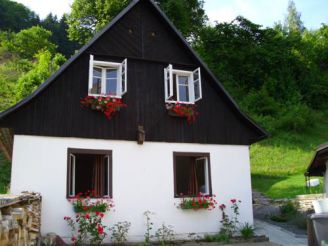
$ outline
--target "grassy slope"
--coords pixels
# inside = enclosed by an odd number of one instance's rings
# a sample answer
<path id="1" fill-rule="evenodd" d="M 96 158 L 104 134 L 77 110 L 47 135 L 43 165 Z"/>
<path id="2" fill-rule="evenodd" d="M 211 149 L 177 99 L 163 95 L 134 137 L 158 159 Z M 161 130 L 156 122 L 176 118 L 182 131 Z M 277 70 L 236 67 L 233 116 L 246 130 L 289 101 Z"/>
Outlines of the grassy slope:
<path id="1" fill-rule="evenodd" d="M 284 132 L 277 134 L 266 140 L 252 146 L 251 149 L 251 160 L 252 182 L 253 188 L 273 198 L 292 198 L 299 194 L 304 194 L 309 192 L 305 189 L 305 179 L 303 175 L 313 156 L 314 151 L 319 144 L 328 141 L 328 112 L 316 113 L 315 125 L 305 131 L 300 133 Z M 312 188 L 312 193 L 317 193 L 322 191 L 322 186 L 315 189 Z"/>

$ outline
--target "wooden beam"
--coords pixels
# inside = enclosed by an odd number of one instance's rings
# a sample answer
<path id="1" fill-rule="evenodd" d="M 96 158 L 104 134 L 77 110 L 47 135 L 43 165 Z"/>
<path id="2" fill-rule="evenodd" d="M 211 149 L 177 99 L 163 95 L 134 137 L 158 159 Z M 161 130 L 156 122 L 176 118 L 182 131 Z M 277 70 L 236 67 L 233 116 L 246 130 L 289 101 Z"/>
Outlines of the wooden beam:
<path id="1" fill-rule="evenodd" d="M 12 154 L 13 142 L 13 138 L 11 133 L 9 129 L 5 128 L 0 128 L 0 149 L 1 151 L 4 155 L 7 160 L 10 161 L 12 160 Z"/>

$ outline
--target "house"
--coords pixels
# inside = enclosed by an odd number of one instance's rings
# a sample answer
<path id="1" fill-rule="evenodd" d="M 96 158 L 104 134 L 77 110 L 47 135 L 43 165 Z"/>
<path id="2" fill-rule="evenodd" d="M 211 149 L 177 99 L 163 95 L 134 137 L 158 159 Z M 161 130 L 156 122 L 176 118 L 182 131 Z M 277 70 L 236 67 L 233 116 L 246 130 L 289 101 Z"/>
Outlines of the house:
<path id="1" fill-rule="evenodd" d="M 97 196 L 112 196 L 117 210 L 108 214 L 104 220 L 111 225 L 119 221 L 128 221 L 132 224 L 129 234 L 129 240 L 142 240 L 145 230 L 143 214 L 147 209 L 154 213 L 152 218 L 155 227 L 163 222 L 173 226 L 176 233 L 183 237 L 190 233 L 204 234 L 219 231 L 219 210 L 185 211 L 177 208 L 175 204 L 179 201 L 181 194 L 193 196 L 200 192 L 211 195 L 216 194 L 219 203 L 227 203 L 233 198 L 241 199 L 240 222 L 253 222 L 249 151 L 250 145 L 266 137 L 266 133 L 242 112 L 220 83 L 187 43 L 155 3 L 150 0 L 135 0 L 129 5 L 98 34 L 33 93 L 19 103 L 0 114 L 0 127 L 14 131 L 12 166 L 11 193 L 16 193 L 26 190 L 42 192 L 42 233 L 54 232 L 64 237 L 70 235 L 63 217 L 74 214 L 68 199 L 81 191 L 94 188 L 97 179 Z M 81 107 L 81 99 L 89 95 L 115 98 L 128 105 L 108 119 L 100 112 Z M 172 107 L 177 105 L 194 111 L 196 105 L 198 113 L 196 118 L 186 119 L 172 115 Z M 100 177 L 93 178 L 95 171 Z"/>
<path id="2" fill-rule="evenodd" d="M 326 194 L 327 194 L 328 190 L 328 174 L 327 170 L 328 164 L 328 143 L 324 143 L 317 147 L 317 148 L 314 156 L 305 173 L 305 177 L 307 178 L 315 176 L 320 177 L 324 177 L 325 186 L 324 186 Z"/>

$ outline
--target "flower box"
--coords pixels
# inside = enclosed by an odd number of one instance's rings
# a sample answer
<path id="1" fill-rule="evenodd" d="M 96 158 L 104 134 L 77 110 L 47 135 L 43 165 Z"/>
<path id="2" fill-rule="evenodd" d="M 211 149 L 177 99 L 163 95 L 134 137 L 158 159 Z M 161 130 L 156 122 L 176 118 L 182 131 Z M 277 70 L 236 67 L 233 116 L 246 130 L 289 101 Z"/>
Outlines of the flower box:
<path id="1" fill-rule="evenodd" d="M 122 99 L 113 98 L 108 96 L 106 97 L 99 96 L 99 97 L 92 96 L 88 96 L 86 97 L 81 99 L 80 102 L 82 107 L 101 112 L 105 115 L 107 119 L 110 119 L 118 112 L 123 108 L 127 107 L 127 105 L 122 102 Z"/>
<path id="2" fill-rule="evenodd" d="M 195 122 L 198 115 L 198 113 L 196 109 L 196 105 L 184 104 L 176 103 L 178 104 L 166 104 L 166 109 L 168 110 L 168 114 L 171 116 L 176 117 L 186 118 L 188 124 L 194 123 Z"/>
<path id="3" fill-rule="evenodd" d="M 186 210 L 189 209 L 197 210 L 202 209 L 213 210 L 216 206 L 217 203 L 215 199 L 215 196 L 211 197 L 211 196 L 200 193 L 199 193 L 197 197 L 182 197 L 177 207 L 178 208 Z"/>

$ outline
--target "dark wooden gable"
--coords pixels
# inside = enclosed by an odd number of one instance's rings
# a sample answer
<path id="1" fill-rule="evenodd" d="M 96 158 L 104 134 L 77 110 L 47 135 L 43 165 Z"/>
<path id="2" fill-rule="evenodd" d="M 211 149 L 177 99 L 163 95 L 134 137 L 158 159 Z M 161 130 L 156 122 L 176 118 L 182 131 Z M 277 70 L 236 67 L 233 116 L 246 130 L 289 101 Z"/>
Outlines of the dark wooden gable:
<path id="1" fill-rule="evenodd" d="M 146 141 L 198 143 L 221 144 L 234 144 L 247 145 L 263 138 L 267 135 L 243 114 L 212 75 L 179 36 L 150 0 L 140 0 L 129 7 L 122 16 L 101 35 L 88 45 L 73 59 L 38 91 L 20 104 L 0 114 L 0 126 L 13 128 L 16 134 L 67 137 L 73 137 L 126 140 L 137 140 L 137 125 L 143 126 L 146 132 Z M 122 98 L 129 107 L 119 112 L 112 120 L 107 120 L 101 113 L 81 108 L 79 100 L 87 95 L 88 87 L 88 70 L 90 53 L 94 55 L 96 60 L 121 61 L 128 58 L 128 93 Z M 169 116 L 165 107 L 164 96 L 164 69 L 170 62 L 174 67 L 192 70 L 201 66 L 202 76 L 203 99 L 197 102 L 199 116 L 194 124 L 188 125 L 184 119 Z"/>

